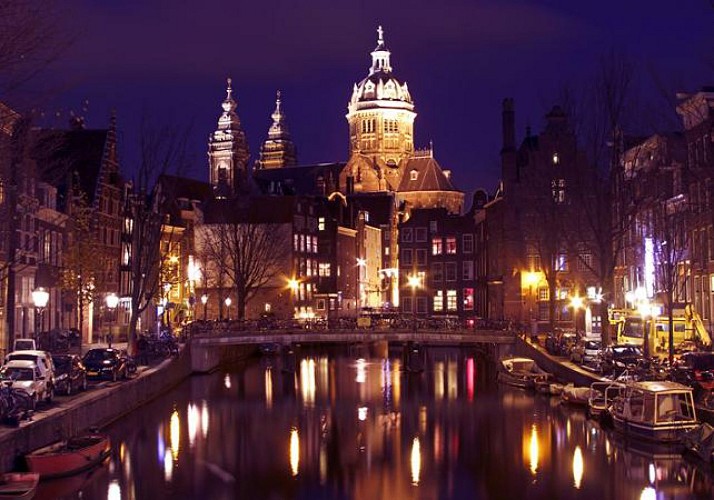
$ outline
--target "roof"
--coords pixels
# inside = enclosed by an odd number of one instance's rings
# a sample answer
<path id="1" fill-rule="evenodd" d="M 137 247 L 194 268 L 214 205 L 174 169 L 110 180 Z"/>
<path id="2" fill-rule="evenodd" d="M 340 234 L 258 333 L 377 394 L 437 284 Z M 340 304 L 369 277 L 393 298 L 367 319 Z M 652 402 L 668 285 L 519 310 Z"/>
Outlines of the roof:
<path id="1" fill-rule="evenodd" d="M 83 192 L 87 195 L 87 199 L 90 204 L 94 201 L 98 179 L 101 168 L 108 137 L 109 130 L 105 129 L 45 130 L 36 130 L 35 141 L 33 151 L 33 158 L 37 161 L 42 180 L 58 188 L 59 196 L 66 196 L 70 184 L 75 173 Z"/>
<path id="2" fill-rule="evenodd" d="M 253 177 L 256 184 L 263 194 L 307 195 L 322 195 L 339 190 L 339 175 L 346 163 L 327 163 L 312 165 L 255 170 Z M 320 186 L 320 182 L 324 182 L 325 190 Z"/>
<path id="3" fill-rule="evenodd" d="M 403 176 L 397 190 L 398 192 L 419 191 L 457 191 L 444 173 L 441 167 L 433 157 L 425 157 L 421 158 L 414 158 L 407 160 L 404 170 Z M 411 174 L 416 171 L 416 176 Z"/>
<path id="4" fill-rule="evenodd" d="M 644 381 L 642 382 L 637 382 L 633 383 L 633 386 L 648 392 L 658 393 L 675 392 L 692 392 L 691 388 L 675 382 L 663 381 Z"/>
<path id="5" fill-rule="evenodd" d="M 395 201 L 392 193 L 382 192 L 375 192 L 373 193 L 354 193 L 347 196 L 348 204 L 352 213 L 353 220 L 356 220 L 357 212 L 363 210 L 369 212 L 369 219 L 368 224 L 374 226 L 391 224 L 390 223 L 395 207 Z"/>

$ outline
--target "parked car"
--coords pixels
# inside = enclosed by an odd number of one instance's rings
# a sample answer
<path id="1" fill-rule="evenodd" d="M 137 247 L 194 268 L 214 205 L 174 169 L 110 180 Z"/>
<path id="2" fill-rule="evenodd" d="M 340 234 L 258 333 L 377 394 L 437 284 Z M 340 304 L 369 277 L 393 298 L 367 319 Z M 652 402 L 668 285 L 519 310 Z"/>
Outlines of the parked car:
<path id="1" fill-rule="evenodd" d="M 87 372 L 79 356 L 71 355 L 53 355 L 52 357 L 55 368 L 55 392 L 67 395 L 71 395 L 74 392 L 80 390 L 86 390 L 87 386 Z"/>
<path id="2" fill-rule="evenodd" d="M 671 372 L 671 376 L 675 381 L 689 385 L 696 389 L 707 392 L 714 390 L 714 352 L 687 352 L 681 356 L 674 366 Z"/>
<path id="3" fill-rule="evenodd" d="M 46 378 L 42 375 L 39 368 L 33 361 L 23 360 L 13 360 L 7 362 L 0 370 L 0 382 L 13 381 L 12 388 L 24 391 L 32 400 L 33 409 L 42 400 L 47 402 L 51 402 L 53 395 L 53 389 L 48 383 Z"/>
<path id="4" fill-rule="evenodd" d="M 17 350 L 6 355 L 5 362 L 20 360 L 31 361 L 39 368 L 41 374 L 45 379 L 51 390 L 54 386 L 55 380 L 55 372 L 54 365 L 51 354 L 49 352 L 40 350 Z"/>
<path id="5" fill-rule="evenodd" d="M 605 373 L 615 371 L 620 373 L 632 365 L 635 365 L 642 360 L 643 356 L 642 350 L 636 346 L 628 344 L 611 345 L 602 351 L 602 355 Z"/>
<path id="6" fill-rule="evenodd" d="M 589 338 L 585 337 L 578 340 L 571 350 L 570 357 L 571 361 L 578 363 L 585 364 L 591 363 L 597 360 L 600 355 L 601 355 L 602 345 L 600 340 L 595 338 Z"/>
<path id="7" fill-rule="evenodd" d="M 114 381 L 120 378 L 127 378 L 127 367 L 126 358 L 122 357 L 119 350 L 111 348 L 95 348 L 88 351 L 83 358 L 82 361 L 87 371 L 88 378 L 99 378 L 106 377 Z"/>

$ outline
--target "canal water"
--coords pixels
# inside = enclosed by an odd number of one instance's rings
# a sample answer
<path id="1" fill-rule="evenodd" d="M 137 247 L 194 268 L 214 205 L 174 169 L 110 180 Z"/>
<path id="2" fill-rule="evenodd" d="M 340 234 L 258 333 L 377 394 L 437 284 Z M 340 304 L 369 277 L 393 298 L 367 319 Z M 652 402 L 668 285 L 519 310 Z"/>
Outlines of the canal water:
<path id="1" fill-rule="evenodd" d="M 191 378 L 170 393 L 114 424 L 109 430 L 115 448 L 108 464 L 86 475 L 44 485 L 37 498 L 130 499 L 366 499 L 418 499 L 465 498 L 488 499 L 655 499 L 714 498 L 714 481 L 705 467 L 673 454 L 618 441 L 617 436 L 604 431 L 581 410 L 560 405 L 557 399 L 505 388 L 495 383 L 495 370 L 476 349 L 436 348 L 402 351 L 401 347 L 390 348 L 388 355 L 376 356 L 365 346 L 328 349 L 301 349 L 273 356 L 256 357 L 226 371 Z"/>

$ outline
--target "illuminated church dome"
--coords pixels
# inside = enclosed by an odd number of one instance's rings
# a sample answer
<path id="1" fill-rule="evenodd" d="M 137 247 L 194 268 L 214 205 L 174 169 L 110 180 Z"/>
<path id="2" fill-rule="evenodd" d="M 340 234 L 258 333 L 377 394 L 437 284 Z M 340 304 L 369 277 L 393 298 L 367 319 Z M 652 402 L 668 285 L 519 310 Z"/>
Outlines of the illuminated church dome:
<path id="1" fill-rule="evenodd" d="M 372 53 L 372 65 L 368 76 L 360 82 L 354 85 L 352 96 L 348 107 L 350 113 L 360 110 L 378 107 L 393 107 L 391 108 L 414 110 L 413 102 L 406 83 L 402 83 L 393 75 L 390 60 L 390 52 L 386 47 L 383 37 L 384 33 L 380 25 L 378 29 L 378 39 L 377 46 Z"/>

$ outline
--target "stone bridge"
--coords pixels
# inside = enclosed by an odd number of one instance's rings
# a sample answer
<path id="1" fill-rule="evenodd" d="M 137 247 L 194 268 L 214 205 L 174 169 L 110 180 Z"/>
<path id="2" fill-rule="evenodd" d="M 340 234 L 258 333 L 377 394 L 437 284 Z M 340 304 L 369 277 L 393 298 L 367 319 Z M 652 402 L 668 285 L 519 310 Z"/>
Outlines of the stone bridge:
<path id="1" fill-rule="evenodd" d="M 435 330 L 421 329 L 417 331 L 411 330 L 387 329 L 322 330 L 289 329 L 256 331 L 213 328 L 194 331 L 190 339 L 193 370 L 203 372 L 214 370 L 221 360 L 220 348 L 224 347 L 276 344 L 282 345 L 323 343 L 327 344 L 344 343 L 404 343 L 412 341 L 430 345 L 455 346 L 473 344 L 495 344 L 510 349 L 517 337 L 514 332 L 502 330 L 477 330 L 469 329 Z"/>

